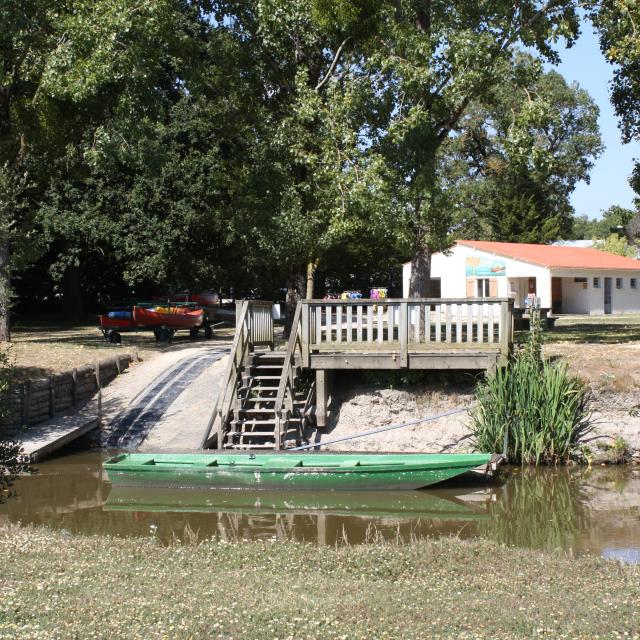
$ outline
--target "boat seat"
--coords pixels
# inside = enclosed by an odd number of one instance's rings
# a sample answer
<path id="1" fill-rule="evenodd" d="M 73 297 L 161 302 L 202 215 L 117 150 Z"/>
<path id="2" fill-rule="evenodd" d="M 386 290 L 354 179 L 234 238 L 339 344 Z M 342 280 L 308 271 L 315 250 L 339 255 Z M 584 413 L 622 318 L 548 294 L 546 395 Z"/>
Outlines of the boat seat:
<path id="1" fill-rule="evenodd" d="M 340 467 L 354 467 L 361 466 L 361 464 L 359 460 L 346 460 L 340 463 Z"/>
<path id="2" fill-rule="evenodd" d="M 276 459 L 270 460 L 264 465 L 268 467 L 279 468 L 286 468 L 303 467 L 303 461 L 299 459 L 285 459 Z"/>
<path id="3" fill-rule="evenodd" d="M 194 465 L 199 466 L 209 467 L 213 467 L 218 466 L 218 462 L 217 459 L 213 459 L 213 460 L 206 458 L 203 459 L 205 460 L 194 462 Z"/>

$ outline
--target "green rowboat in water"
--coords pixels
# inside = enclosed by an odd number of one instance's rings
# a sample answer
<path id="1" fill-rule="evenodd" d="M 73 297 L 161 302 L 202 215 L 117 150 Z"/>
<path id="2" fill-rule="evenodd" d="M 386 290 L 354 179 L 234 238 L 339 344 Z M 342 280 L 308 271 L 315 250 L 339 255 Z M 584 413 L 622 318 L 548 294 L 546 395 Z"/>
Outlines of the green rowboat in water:
<path id="1" fill-rule="evenodd" d="M 397 490 L 422 488 L 448 479 L 491 462 L 491 454 L 378 454 L 356 453 L 271 453 L 267 454 L 202 452 L 179 454 L 133 453 L 116 455 L 103 464 L 112 485 L 271 489 L 374 490 Z"/>

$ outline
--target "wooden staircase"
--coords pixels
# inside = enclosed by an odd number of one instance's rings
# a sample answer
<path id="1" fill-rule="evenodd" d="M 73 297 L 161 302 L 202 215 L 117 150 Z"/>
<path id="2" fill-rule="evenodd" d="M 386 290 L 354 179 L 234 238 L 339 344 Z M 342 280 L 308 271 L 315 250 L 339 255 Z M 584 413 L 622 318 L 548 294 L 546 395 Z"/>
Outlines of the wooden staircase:
<path id="1" fill-rule="evenodd" d="M 237 401 L 230 430 L 225 434 L 221 449 L 273 449 L 277 447 L 276 438 L 277 418 L 275 409 L 278 391 L 283 374 L 286 375 L 284 351 L 264 351 L 252 353 L 243 373 L 242 384 L 237 395 Z M 306 417 L 301 414 L 305 406 L 305 396 L 299 389 L 293 396 L 293 412 L 282 429 L 280 447 L 300 446 L 303 440 Z M 296 380 L 300 372 L 297 367 L 293 375 Z"/>
<path id="2" fill-rule="evenodd" d="M 310 416 L 313 412 L 315 399 L 315 382 L 307 388 L 299 383 L 302 364 L 300 333 L 301 308 L 298 304 L 286 350 L 275 352 L 271 303 L 262 301 L 242 301 L 236 308 L 236 331 L 227 367 L 213 412 L 202 441 L 201 448 L 236 449 L 284 449 L 302 444 Z"/>

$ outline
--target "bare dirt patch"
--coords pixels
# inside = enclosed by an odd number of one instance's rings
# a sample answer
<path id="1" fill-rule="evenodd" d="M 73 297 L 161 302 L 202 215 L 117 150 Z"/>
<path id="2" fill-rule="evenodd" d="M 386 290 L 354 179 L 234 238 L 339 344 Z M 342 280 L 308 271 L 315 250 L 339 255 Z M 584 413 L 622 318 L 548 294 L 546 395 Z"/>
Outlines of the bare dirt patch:
<path id="1" fill-rule="evenodd" d="M 360 377 L 349 378 L 336 378 L 333 390 L 333 405 L 336 409 L 331 413 L 328 428 L 321 433 L 321 440 L 327 440 L 414 420 L 469 407 L 474 399 L 472 378 L 461 378 L 458 382 L 438 381 L 409 385 L 398 388 L 388 388 L 382 383 L 363 383 Z M 331 450 L 433 452 L 459 452 L 470 451 L 472 447 L 469 435 L 469 417 L 466 411 L 432 421 L 343 442 L 332 446 Z"/>
<path id="2" fill-rule="evenodd" d="M 148 359 L 159 354 L 191 347 L 200 342 L 214 343 L 221 339 L 227 341 L 233 333 L 233 329 L 224 328 L 216 330 L 214 339 L 210 341 L 191 339 L 186 332 L 177 333 L 170 345 L 157 344 L 152 332 L 146 332 L 123 334 L 122 345 L 111 345 L 105 341 L 95 322 L 89 321 L 76 325 L 57 322 L 34 322 L 18 324 L 12 331 L 13 343 L 2 348 L 7 349 L 15 366 L 15 376 L 17 381 L 48 376 L 56 372 L 67 370 L 121 354 L 129 353 L 141 359 Z"/>

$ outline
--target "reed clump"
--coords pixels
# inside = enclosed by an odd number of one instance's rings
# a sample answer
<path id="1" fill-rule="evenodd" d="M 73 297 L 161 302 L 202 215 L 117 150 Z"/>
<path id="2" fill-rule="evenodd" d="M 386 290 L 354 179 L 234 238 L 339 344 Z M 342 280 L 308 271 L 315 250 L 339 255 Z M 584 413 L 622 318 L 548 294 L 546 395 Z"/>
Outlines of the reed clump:
<path id="1" fill-rule="evenodd" d="M 509 462 L 524 464 L 553 464 L 567 462 L 577 455 L 580 441 L 591 430 L 588 406 L 588 388 L 581 380 L 570 373 L 566 364 L 562 362 L 553 362 L 543 357 L 541 345 L 541 331 L 538 319 L 532 319 L 532 330 L 525 345 L 514 352 L 507 366 L 497 371 L 478 384 L 476 391 L 478 406 L 472 417 L 472 428 L 475 444 L 479 451 L 505 452 Z"/>

